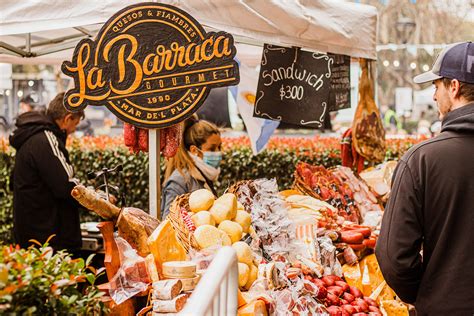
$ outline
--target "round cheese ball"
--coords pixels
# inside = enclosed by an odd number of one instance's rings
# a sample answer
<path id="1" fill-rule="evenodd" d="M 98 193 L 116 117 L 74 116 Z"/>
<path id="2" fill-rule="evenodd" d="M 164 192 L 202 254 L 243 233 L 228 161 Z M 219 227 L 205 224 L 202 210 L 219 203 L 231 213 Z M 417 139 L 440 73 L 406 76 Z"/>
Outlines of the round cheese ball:
<path id="1" fill-rule="evenodd" d="M 239 285 L 240 287 L 244 287 L 246 284 L 249 278 L 249 274 L 250 270 L 248 265 L 239 262 L 238 265 L 239 281 Z"/>
<path id="2" fill-rule="evenodd" d="M 235 222 L 239 224 L 242 228 L 244 233 L 248 233 L 251 223 L 251 218 L 250 214 L 243 210 L 237 210 L 237 213 L 235 218 L 234 219 Z"/>
<path id="3" fill-rule="evenodd" d="M 244 263 L 250 266 L 253 264 L 253 253 L 249 245 L 246 243 L 242 241 L 237 241 L 239 242 L 235 242 L 232 246 L 236 252 L 237 256 L 239 262 Z"/>
<path id="4" fill-rule="evenodd" d="M 219 229 L 225 232 L 229 237 L 232 243 L 239 241 L 242 237 L 243 230 L 241 226 L 237 223 L 229 220 L 224 220 L 219 224 L 218 229 Z"/>
<path id="5" fill-rule="evenodd" d="M 195 213 L 202 211 L 205 211 L 209 210 L 212 206 L 215 200 L 213 193 L 206 189 L 200 189 L 191 193 L 189 197 L 189 206 L 191 211 Z"/>
<path id="6" fill-rule="evenodd" d="M 212 215 L 207 211 L 201 211 L 191 216 L 191 218 L 197 228 L 198 227 L 204 225 L 210 225 L 215 226 L 215 221 Z"/>

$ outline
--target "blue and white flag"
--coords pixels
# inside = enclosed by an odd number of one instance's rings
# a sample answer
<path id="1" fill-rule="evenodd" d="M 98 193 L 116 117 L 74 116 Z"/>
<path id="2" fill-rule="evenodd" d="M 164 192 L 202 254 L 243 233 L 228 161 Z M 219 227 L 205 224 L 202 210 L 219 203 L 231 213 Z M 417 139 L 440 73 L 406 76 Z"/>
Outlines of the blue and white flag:
<path id="1" fill-rule="evenodd" d="M 254 155 L 260 153 L 266 146 L 271 136 L 280 123 L 275 121 L 258 118 L 253 117 L 257 86 L 259 73 L 253 68 L 248 67 L 241 63 L 239 68 L 240 76 L 240 81 L 238 88 L 236 101 L 239 112 L 245 125 L 250 139 L 251 145 Z"/>

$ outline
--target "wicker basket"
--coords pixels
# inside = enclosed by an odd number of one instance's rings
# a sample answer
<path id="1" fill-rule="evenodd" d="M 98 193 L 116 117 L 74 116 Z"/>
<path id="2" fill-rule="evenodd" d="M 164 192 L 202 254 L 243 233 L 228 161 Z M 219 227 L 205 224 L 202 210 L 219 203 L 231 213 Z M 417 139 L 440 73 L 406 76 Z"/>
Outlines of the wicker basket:
<path id="1" fill-rule="evenodd" d="M 231 193 L 237 195 L 235 196 L 239 197 L 239 191 L 242 186 L 250 184 L 253 181 L 251 180 L 242 180 L 237 182 L 228 188 L 227 193 Z"/>
<path id="2" fill-rule="evenodd" d="M 185 194 L 176 197 L 176 198 L 172 203 L 170 207 L 170 211 L 168 217 L 172 226 L 176 232 L 179 241 L 188 253 L 191 248 L 198 249 L 198 245 L 196 240 L 193 234 L 189 230 L 185 223 L 181 214 L 181 209 L 183 208 L 189 211 L 189 194 Z"/>

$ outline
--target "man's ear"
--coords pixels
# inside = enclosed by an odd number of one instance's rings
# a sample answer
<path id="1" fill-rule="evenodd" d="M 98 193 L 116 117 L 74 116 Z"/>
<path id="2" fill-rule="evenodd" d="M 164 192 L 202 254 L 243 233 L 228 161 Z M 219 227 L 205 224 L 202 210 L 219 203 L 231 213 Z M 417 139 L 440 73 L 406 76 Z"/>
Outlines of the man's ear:
<path id="1" fill-rule="evenodd" d="M 449 89 L 451 93 L 454 97 L 457 97 L 459 93 L 460 86 L 460 82 L 456 79 L 451 80 L 451 81 Z"/>

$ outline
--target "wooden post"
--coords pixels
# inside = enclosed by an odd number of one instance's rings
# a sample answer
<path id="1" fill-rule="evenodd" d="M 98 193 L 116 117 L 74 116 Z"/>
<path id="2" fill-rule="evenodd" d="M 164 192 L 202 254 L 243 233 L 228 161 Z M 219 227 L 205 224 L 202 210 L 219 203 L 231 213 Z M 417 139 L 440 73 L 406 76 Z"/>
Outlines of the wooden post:
<path id="1" fill-rule="evenodd" d="M 160 146 L 160 129 L 150 129 L 149 132 L 149 211 L 150 215 L 159 219 L 161 218 L 161 170 L 160 163 L 161 159 Z"/>

